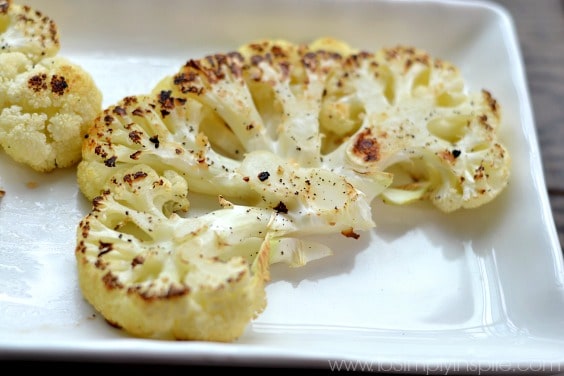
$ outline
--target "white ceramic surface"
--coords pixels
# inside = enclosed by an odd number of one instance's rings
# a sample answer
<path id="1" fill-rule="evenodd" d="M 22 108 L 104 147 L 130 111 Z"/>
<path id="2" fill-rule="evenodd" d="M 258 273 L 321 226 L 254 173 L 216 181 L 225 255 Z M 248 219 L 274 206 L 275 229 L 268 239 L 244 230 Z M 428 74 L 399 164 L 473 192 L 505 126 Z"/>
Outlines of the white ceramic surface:
<path id="1" fill-rule="evenodd" d="M 374 203 L 375 230 L 356 241 L 335 237 L 335 255 L 295 270 L 276 264 L 267 290 L 268 308 L 236 343 L 170 342 L 135 339 L 111 327 L 84 302 L 78 289 L 74 259 L 75 226 L 89 207 L 76 188 L 74 168 L 41 175 L 14 163 L 0 151 L 0 186 L 7 194 L 0 202 L 0 358 L 144 361 L 189 364 L 275 365 L 329 367 L 345 366 L 387 371 L 499 371 L 505 369 L 564 370 L 564 277 L 562 256 L 548 201 L 522 58 L 511 17 L 502 8 L 485 2 L 455 1 L 344 1 L 252 0 L 230 1 L 30 0 L 29 4 L 53 17 L 61 29 L 62 52 L 91 72 L 104 94 L 104 105 L 109 105 L 126 95 L 148 92 L 161 77 L 177 70 L 188 58 L 230 49 L 257 38 L 278 37 L 300 42 L 326 35 L 344 39 L 356 47 L 371 50 L 400 43 L 418 46 L 459 66 L 471 90 L 489 89 L 501 104 L 503 115 L 502 137 L 513 158 L 512 180 L 507 190 L 491 204 L 475 210 L 444 215 L 423 205 L 400 208 Z M 29 189 L 28 182 L 36 182 L 37 188 Z"/>

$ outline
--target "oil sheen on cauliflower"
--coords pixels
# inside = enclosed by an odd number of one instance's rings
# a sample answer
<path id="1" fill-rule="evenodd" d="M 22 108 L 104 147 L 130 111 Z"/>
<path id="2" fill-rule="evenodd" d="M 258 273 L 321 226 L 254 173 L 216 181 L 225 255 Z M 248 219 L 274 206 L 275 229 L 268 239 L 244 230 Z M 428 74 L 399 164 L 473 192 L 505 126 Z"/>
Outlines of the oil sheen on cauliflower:
<path id="1" fill-rule="evenodd" d="M 83 294 L 107 319 L 131 333 L 145 337 L 230 341 L 241 335 L 249 321 L 264 309 L 264 287 L 271 263 L 284 262 L 296 267 L 332 253 L 325 234 L 340 234 L 353 239 L 374 227 L 371 204 L 377 197 L 400 205 L 425 198 L 445 212 L 482 205 L 495 197 L 506 186 L 509 174 L 509 155 L 496 137 L 500 122 L 499 105 L 489 92 L 467 93 L 457 68 L 414 48 L 400 46 L 373 52 L 359 51 L 338 40 L 325 38 L 299 45 L 282 40 L 261 40 L 243 45 L 238 50 L 189 60 L 173 75 L 164 78 L 151 93 L 127 97 L 102 111 L 86 135 L 77 174 L 79 188 L 93 203 L 93 210 L 79 225 L 76 253 Z M 202 214 L 191 213 L 189 194 L 218 197 L 219 207 Z"/>
<path id="2" fill-rule="evenodd" d="M 0 145 L 8 155 L 16 161 L 27 165 L 36 171 L 45 172 L 74 165 L 81 159 L 81 149 L 82 139 L 90 123 L 102 109 L 102 95 L 89 73 L 76 64 L 57 54 L 59 49 L 59 38 L 56 25 L 50 18 L 27 6 L 22 6 L 6 1 L 0 1 Z"/>

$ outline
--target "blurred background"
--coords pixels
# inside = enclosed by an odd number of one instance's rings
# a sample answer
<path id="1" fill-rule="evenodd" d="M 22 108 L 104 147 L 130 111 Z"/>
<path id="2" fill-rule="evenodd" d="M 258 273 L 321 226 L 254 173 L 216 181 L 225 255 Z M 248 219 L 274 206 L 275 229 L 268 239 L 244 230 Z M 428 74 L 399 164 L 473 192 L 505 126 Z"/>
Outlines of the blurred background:
<path id="1" fill-rule="evenodd" d="M 495 2 L 506 8 L 512 15 L 520 43 L 525 65 L 541 151 L 548 191 L 561 245 L 564 244 L 564 0 L 495 0 Z"/>

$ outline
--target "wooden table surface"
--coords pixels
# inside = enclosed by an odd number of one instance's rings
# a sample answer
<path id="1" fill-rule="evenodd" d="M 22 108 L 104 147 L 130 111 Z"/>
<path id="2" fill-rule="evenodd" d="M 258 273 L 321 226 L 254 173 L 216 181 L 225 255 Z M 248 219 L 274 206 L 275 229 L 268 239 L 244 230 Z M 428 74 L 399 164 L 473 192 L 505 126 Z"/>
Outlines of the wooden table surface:
<path id="1" fill-rule="evenodd" d="M 512 16 L 517 32 L 524 60 L 537 130 L 547 187 L 561 246 L 564 244 L 564 0 L 495 0 L 498 4 L 502 5 Z"/>

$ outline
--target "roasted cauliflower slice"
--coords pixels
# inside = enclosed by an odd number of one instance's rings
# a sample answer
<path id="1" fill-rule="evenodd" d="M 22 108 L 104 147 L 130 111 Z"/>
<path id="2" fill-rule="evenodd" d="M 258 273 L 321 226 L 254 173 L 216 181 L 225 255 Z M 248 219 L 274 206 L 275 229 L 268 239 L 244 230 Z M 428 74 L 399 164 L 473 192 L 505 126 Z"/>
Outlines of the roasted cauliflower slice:
<path id="1" fill-rule="evenodd" d="M 153 91 L 156 95 L 172 97 L 177 100 L 200 103 L 205 117 L 201 118 L 198 130 L 204 134 L 212 151 L 232 160 L 242 160 L 247 153 L 260 150 L 268 151 L 302 167 L 317 167 L 327 169 L 321 154 L 321 144 L 324 137 L 319 121 L 320 104 L 325 92 L 325 84 L 336 68 L 341 64 L 342 56 L 332 50 L 313 50 L 307 45 L 295 45 L 283 40 L 261 40 L 241 46 L 238 51 L 208 56 L 202 59 L 190 60 L 175 74 L 162 80 Z M 369 201 L 389 183 L 390 175 L 380 172 L 364 171 L 360 174 L 346 166 L 338 166 L 338 173 L 346 177 L 353 186 L 363 186 L 362 191 Z M 324 38 L 314 42 L 311 46 L 327 46 L 333 49 L 345 49 L 345 44 L 329 38 Z M 206 187 L 203 192 L 196 184 L 190 183 L 192 191 L 211 194 L 213 187 Z M 84 159 L 90 159 L 92 147 L 82 154 Z M 223 158 L 216 166 L 225 166 L 227 171 L 232 164 L 226 164 Z M 221 194 L 228 195 L 222 187 L 217 186 Z M 236 195 L 240 190 L 232 190 Z"/>
<path id="2" fill-rule="evenodd" d="M 434 59 L 426 52 L 412 47 L 399 46 L 383 49 L 374 54 L 362 52 L 349 55 L 339 71 L 334 74 L 323 101 L 321 125 L 325 131 L 324 158 L 328 165 L 352 164 L 357 171 L 388 171 L 394 176 L 394 183 L 380 196 L 388 203 L 405 204 L 418 200 L 428 200 L 441 210 L 449 212 L 462 208 L 478 207 L 494 199 L 508 185 L 511 159 L 508 151 L 499 140 L 499 129 L 501 122 L 501 107 L 491 93 L 485 90 L 470 93 L 459 71 L 454 65 L 439 59 Z"/>
<path id="3" fill-rule="evenodd" d="M 148 166 L 139 163 L 112 176 L 104 193 L 93 200 L 92 210 L 80 223 L 77 230 L 76 256 L 81 290 L 84 296 L 108 321 L 134 335 L 147 338 L 232 341 L 241 335 L 248 323 L 262 311 L 266 305 L 264 285 L 269 280 L 269 264 L 276 262 L 285 262 L 295 266 L 305 263 L 314 252 L 323 255 L 330 251 L 328 247 L 316 242 L 298 238 L 305 233 L 328 232 L 326 227 L 322 227 L 317 216 L 279 208 L 275 209 L 235 205 L 220 197 L 218 209 L 198 216 L 190 216 L 187 182 L 179 173 L 168 169 L 160 174 Z"/>
<path id="4" fill-rule="evenodd" d="M 150 98 L 130 97 L 109 108 L 94 122 L 83 148 L 83 159 L 78 167 L 78 182 L 83 193 L 90 199 L 99 193 L 108 176 L 127 165 L 141 163 L 149 164 L 158 171 L 173 168 L 186 178 L 192 192 L 223 196 L 230 200 L 263 207 L 273 207 L 280 204 L 269 199 L 270 195 L 248 183 L 263 172 L 274 175 L 274 171 L 266 171 L 260 166 L 279 159 L 287 162 L 290 170 L 309 169 L 316 175 L 320 169 L 325 170 L 327 185 L 344 181 L 352 187 L 355 193 L 342 198 L 332 209 L 337 211 L 353 202 L 356 207 L 362 200 L 369 205 L 371 200 L 390 184 L 392 178 L 387 173 L 367 171 L 360 173 L 343 165 L 331 171 L 323 162 L 320 149 L 322 136 L 316 115 L 324 90 L 323 82 L 341 57 L 337 54 L 322 51 L 310 53 L 306 46 L 295 46 L 286 42 L 264 42 L 249 45 L 249 51 L 213 55 L 200 60 L 190 60 L 174 76 L 163 79 L 157 86 Z M 373 226 L 372 220 L 364 215 L 358 217 L 359 229 L 365 229 L 366 222 Z M 255 171 L 241 171 L 241 165 L 254 166 Z M 277 176 L 289 188 L 296 183 Z M 295 196 L 301 195 L 300 190 L 295 188 Z M 250 158 L 260 162 L 246 163 Z M 333 228 L 338 233 L 344 229 Z"/>
<path id="5" fill-rule="evenodd" d="M 341 174 L 320 167 L 304 167 L 295 161 L 286 159 L 268 150 L 260 150 L 245 152 L 241 160 L 228 157 L 214 150 L 201 126 L 214 117 L 206 106 L 196 100 L 173 97 L 169 91 L 163 91 L 155 95 L 142 95 L 128 97 L 105 110 L 95 121 L 86 136 L 83 146 L 83 160 L 78 164 L 77 175 L 79 187 L 88 199 L 92 199 L 101 193 L 112 176 L 139 164 L 148 165 L 160 174 L 168 170 L 176 171 L 186 181 L 191 192 L 222 197 L 233 202 L 284 212 L 295 213 L 301 217 L 300 222 L 306 234 L 312 234 L 348 232 L 355 229 L 361 231 L 372 228 L 374 224 L 371 214 L 369 196 L 357 189 Z M 391 177 L 387 174 L 374 174 L 381 179 L 370 187 L 371 196 L 375 196 L 391 183 Z"/>
<path id="6" fill-rule="evenodd" d="M 198 218 L 183 218 L 175 212 L 189 209 L 186 181 L 175 172 L 167 171 L 161 176 L 147 166 L 139 165 L 113 178 L 107 191 L 93 201 L 92 212 L 82 220 L 77 231 L 78 241 L 76 252 L 80 286 L 84 297 L 110 322 L 136 336 L 167 339 L 184 339 L 230 341 L 238 337 L 251 319 L 265 307 L 264 281 L 268 278 L 269 245 L 261 233 L 284 231 L 285 221 L 277 221 L 274 212 L 250 208 L 246 212 L 236 208 L 219 210 Z M 252 254 L 253 261 L 249 264 L 243 256 L 226 257 L 224 253 L 244 253 Z"/>

